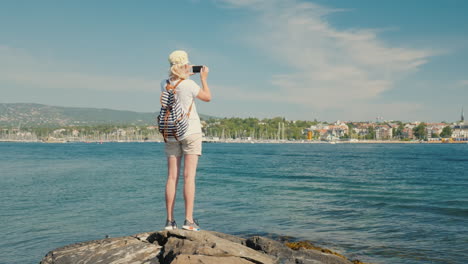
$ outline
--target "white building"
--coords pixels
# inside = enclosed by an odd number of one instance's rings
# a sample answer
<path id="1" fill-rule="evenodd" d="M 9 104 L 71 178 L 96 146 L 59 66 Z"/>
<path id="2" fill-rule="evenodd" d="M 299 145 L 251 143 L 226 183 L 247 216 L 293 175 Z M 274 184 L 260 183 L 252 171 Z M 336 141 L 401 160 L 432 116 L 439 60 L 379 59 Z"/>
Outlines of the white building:
<path id="1" fill-rule="evenodd" d="M 375 127 L 376 140 L 392 139 L 393 137 L 393 130 L 391 126 L 387 125 L 379 125 Z"/>
<path id="2" fill-rule="evenodd" d="M 468 123 L 466 123 L 464 119 L 464 114 L 463 109 L 462 107 L 461 120 L 458 124 L 457 124 L 453 126 L 452 131 L 452 138 L 456 139 L 463 140 L 463 141 L 468 140 Z"/>
<path id="3" fill-rule="evenodd" d="M 65 129 L 61 128 L 63 129 L 57 129 L 53 131 L 53 134 L 56 135 L 61 134 L 67 130 Z"/>

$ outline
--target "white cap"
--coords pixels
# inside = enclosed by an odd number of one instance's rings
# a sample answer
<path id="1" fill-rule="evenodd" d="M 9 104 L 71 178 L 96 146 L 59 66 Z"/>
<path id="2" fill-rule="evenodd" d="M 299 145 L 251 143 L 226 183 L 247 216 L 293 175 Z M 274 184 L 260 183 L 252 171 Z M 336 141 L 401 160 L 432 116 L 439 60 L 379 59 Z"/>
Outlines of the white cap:
<path id="1" fill-rule="evenodd" d="M 188 59 L 188 55 L 185 51 L 181 50 L 175 50 L 177 51 L 173 51 L 169 56 L 169 61 L 171 65 L 184 65 L 189 63 Z"/>

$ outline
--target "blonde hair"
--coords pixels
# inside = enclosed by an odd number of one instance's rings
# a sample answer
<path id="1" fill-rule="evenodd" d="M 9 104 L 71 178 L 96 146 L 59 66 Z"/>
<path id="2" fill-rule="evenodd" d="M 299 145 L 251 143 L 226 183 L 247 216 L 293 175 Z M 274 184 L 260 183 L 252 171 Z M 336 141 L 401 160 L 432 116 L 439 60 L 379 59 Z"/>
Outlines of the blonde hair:
<path id="1" fill-rule="evenodd" d="M 169 72 L 169 77 L 172 79 L 187 79 L 189 76 L 189 71 L 187 65 L 188 64 L 175 64 L 171 66 Z"/>

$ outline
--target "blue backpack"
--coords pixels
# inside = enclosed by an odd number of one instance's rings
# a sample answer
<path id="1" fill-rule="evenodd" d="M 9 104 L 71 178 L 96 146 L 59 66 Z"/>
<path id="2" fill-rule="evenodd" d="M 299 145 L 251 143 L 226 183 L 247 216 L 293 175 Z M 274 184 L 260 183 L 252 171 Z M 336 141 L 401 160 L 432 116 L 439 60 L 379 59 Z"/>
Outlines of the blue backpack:
<path id="1" fill-rule="evenodd" d="M 178 140 L 187 132 L 189 124 L 188 121 L 193 104 L 193 100 L 187 113 L 184 112 L 178 99 L 176 96 L 176 87 L 185 79 L 181 79 L 174 85 L 170 84 L 169 80 L 166 80 L 166 84 L 165 91 L 162 92 L 160 97 L 161 107 L 160 113 L 158 117 L 159 132 L 163 135 L 165 143 L 169 137 Z"/>

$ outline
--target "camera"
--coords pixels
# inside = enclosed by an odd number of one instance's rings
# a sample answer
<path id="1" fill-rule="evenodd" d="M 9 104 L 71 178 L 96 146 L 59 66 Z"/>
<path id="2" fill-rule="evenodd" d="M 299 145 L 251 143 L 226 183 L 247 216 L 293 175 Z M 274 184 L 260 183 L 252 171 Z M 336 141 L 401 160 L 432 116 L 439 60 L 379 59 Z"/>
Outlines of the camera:
<path id="1" fill-rule="evenodd" d="M 195 73 L 200 73 L 201 69 L 202 69 L 203 65 L 199 65 L 195 66 L 196 65 L 192 66 L 192 72 Z"/>

